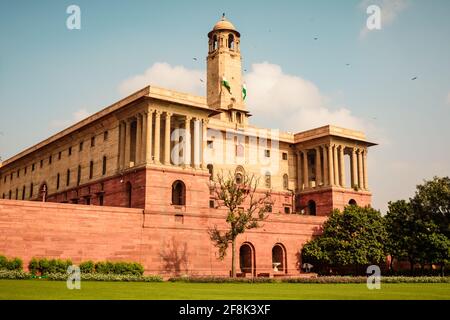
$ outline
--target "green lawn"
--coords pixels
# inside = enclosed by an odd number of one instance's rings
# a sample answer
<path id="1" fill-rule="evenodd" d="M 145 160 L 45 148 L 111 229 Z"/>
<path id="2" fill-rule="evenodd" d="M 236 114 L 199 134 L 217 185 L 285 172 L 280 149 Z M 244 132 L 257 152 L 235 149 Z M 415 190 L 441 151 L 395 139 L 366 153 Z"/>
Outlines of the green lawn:
<path id="1" fill-rule="evenodd" d="M 365 284 L 312 284 L 278 283 L 256 284 L 236 283 L 232 284 L 198 283 L 175 283 L 167 282 L 155 283 L 133 282 L 95 282 L 81 281 L 81 290 L 70 290 L 66 288 L 66 283 L 59 281 L 33 280 L 0 280 L 0 299 L 147 299 L 284 299 L 434 299 L 450 299 L 450 284 L 382 284 L 381 290 L 368 290 Z"/>

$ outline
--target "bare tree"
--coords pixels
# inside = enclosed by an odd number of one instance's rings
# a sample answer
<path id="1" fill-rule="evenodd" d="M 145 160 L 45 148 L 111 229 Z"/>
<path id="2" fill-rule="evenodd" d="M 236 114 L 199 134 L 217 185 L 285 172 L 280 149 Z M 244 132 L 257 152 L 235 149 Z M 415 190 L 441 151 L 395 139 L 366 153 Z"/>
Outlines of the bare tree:
<path id="1" fill-rule="evenodd" d="M 232 277 L 236 277 L 236 268 L 235 264 L 236 248 L 236 239 L 238 235 L 244 233 L 246 230 L 261 227 L 260 222 L 265 220 L 271 210 L 272 203 L 271 199 L 271 195 L 269 191 L 258 195 L 256 191 L 259 180 L 253 175 L 241 174 L 237 180 L 236 176 L 229 172 L 226 177 L 222 174 L 218 174 L 215 181 L 211 181 L 211 187 L 214 191 L 218 202 L 218 207 L 227 207 L 227 212 L 226 221 L 229 227 L 225 230 L 219 230 L 216 225 L 208 230 L 211 240 L 219 250 L 219 259 L 223 260 L 226 254 L 230 241 L 232 245 Z"/>

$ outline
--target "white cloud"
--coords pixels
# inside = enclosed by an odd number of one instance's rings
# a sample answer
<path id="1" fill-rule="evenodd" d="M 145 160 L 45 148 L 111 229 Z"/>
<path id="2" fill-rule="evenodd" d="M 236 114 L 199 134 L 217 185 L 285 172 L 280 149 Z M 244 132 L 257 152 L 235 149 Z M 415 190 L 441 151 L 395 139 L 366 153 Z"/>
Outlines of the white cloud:
<path id="1" fill-rule="evenodd" d="M 364 0 L 360 2 L 359 6 L 365 13 L 368 6 L 373 5 L 378 5 L 381 9 L 381 30 L 387 26 L 393 23 L 400 13 L 407 8 L 409 4 L 408 0 Z M 360 32 L 360 37 L 363 38 L 370 33 L 366 26 L 365 22 L 364 25 Z"/>
<path id="2" fill-rule="evenodd" d="M 90 116 L 92 114 L 89 112 L 84 108 L 83 108 L 74 112 L 71 119 L 61 120 L 54 120 L 50 123 L 51 127 L 56 128 L 64 128 L 72 125 Z"/>
<path id="3" fill-rule="evenodd" d="M 127 95 L 136 91 L 148 85 L 153 85 L 182 92 L 184 92 L 199 95 L 204 95 L 206 79 L 204 71 L 187 69 L 182 66 L 172 66 L 167 63 L 158 62 L 154 64 L 143 73 L 129 78 L 122 82 L 119 86 L 119 92 L 123 95 Z M 202 83 L 200 79 L 204 81 Z"/>
<path id="4" fill-rule="evenodd" d="M 256 121 L 273 128 L 280 128 L 285 131 L 298 132 L 329 124 L 360 130 L 366 131 L 372 125 L 364 120 L 353 115 L 348 108 L 333 105 L 332 101 L 327 96 L 320 92 L 319 88 L 313 83 L 298 76 L 289 75 L 283 72 L 280 66 L 265 62 L 252 65 L 252 69 L 245 78 L 248 90 L 247 106 L 254 115 Z"/>

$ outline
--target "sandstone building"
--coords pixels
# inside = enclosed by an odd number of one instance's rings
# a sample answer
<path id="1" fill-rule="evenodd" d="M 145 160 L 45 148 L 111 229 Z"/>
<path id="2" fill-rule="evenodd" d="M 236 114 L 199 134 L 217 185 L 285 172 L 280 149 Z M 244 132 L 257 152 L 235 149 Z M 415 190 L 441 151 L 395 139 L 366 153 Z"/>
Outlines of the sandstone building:
<path id="1" fill-rule="evenodd" d="M 206 97 L 195 96 L 150 85 L 7 160 L 0 165 L 0 228 L 3 240 L 0 246 L 0 253 L 22 257 L 26 260 L 34 256 L 70 257 L 75 261 L 91 259 L 131 260 L 143 263 L 147 273 L 228 274 L 229 261 L 218 261 L 216 250 L 209 240 L 206 230 L 214 224 L 223 225 L 224 210 L 218 207 L 208 182 L 219 172 L 231 172 L 237 176 L 248 173 L 260 176 L 259 192 L 271 191 L 274 202 L 270 216 L 263 228 L 250 231 L 239 237 L 240 271 L 253 275 L 263 274 L 288 275 L 301 273 L 298 253 L 303 243 L 320 232 L 320 227 L 333 208 L 342 209 L 346 204 L 370 205 L 371 195 L 368 187 L 367 149 L 375 144 L 366 140 L 365 135 L 361 132 L 329 125 L 295 134 L 255 127 L 250 124 L 251 115 L 245 103 L 245 87 L 242 76 L 240 34 L 230 22 L 223 17 L 208 34 L 207 74 Z"/>

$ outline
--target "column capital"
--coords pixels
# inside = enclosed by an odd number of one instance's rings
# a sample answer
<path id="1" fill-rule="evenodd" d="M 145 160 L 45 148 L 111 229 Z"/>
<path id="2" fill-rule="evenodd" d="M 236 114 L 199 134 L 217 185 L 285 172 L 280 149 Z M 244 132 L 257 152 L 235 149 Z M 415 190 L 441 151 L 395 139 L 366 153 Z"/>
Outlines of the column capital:
<path id="1" fill-rule="evenodd" d="M 160 116 L 163 112 L 164 111 L 159 110 L 155 110 L 155 114 L 156 116 Z"/>
<path id="2" fill-rule="evenodd" d="M 189 115 L 186 115 L 185 118 L 186 121 L 189 121 L 193 119 L 193 116 Z"/>
<path id="3" fill-rule="evenodd" d="M 166 114 L 166 116 L 170 117 L 174 114 L 171 112 L 165 112 Z"/>
<path id="4" fill-rule="evenodd" d="M 201 120 L 204 124 L 208 124 L 210 120 L 207 118 L 201 118 Z"/>

